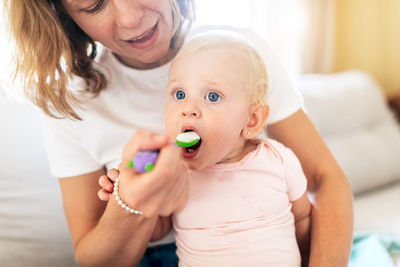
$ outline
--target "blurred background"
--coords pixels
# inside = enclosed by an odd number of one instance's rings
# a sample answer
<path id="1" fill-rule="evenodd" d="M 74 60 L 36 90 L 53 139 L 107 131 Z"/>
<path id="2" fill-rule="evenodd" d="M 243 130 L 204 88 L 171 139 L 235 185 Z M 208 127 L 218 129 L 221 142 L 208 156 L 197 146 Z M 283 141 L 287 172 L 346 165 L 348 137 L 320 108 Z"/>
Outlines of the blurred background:
<path id="1" fill-rule="evenodd" d="M 390 96 L 400 92 L 400 76 L 397 72 L 400 68 L 400 0 L 249 0 L 200 0 L 196 2 L 197 15 L 197 24 L 225 24 L 246 27 L 250 27 L 270 43 L 291 75 L 296 76 L 303 73 L 326 73 L 339 72 L 351 69 L 358 69 L 365 70 L 375 78 L 383 88 L 385 95 Z M 1 37 L 0 44 L 0 78 L 4 77 L 5 69 L 9 66 L 7 60 L 10 55 L 10 42 L 4 35 L 4 25 L 0 30 Z"/>
<path id="2" fill-rule="evenodd" d="M 253 29 L 270 43 L 291 75 L 296 76 L 303 73 L 325 73 L 340 72 L 352 69 L 360 69 L 366 71 L 374 77 L 384 90 L 385 95 L 389 96 L 400 93 L 400 27 L 400 1 L 396 0 L 257 0 L 202 0 L 196 2 L 197 12 L 197 22 L 203 24 L 225 24 L 248 27 Z"/>

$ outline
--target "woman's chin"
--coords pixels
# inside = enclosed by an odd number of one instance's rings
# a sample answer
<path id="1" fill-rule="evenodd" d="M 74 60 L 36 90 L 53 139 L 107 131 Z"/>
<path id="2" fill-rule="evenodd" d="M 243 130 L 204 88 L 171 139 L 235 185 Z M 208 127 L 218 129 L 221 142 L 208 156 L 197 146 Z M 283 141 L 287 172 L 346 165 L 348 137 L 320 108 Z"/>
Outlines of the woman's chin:
<path id="1" fill-rule="evenodd" d="M 128 52 L 130 51 L 125 51 L 123 52 L 123 56 L 117 54 L 117 58 L 124 64 L 130 67 L 140 69 L 150 69 L 158 67 L 165 64 L 166 63 L 170 60 L 169 56 L 168 49 L 154 49 L 154 51 L 149 51 L 147 52 L 142 55 L 132 56 L 135 54 Z"/>
<path id="2" fill-rule="evenodd" d="M 153 48 L 152 51 L 149 51 L 143 55 L 140 59 L 140 61 L 141 61 L 145 64 L 151 65 L 158 64 L 162 65 L 170 61 L 173 57 L 169 51 L 169 43 L 168 45 L 164 45 L 163 44 L 161 48 L 159 44 L 158 46 Z"/>

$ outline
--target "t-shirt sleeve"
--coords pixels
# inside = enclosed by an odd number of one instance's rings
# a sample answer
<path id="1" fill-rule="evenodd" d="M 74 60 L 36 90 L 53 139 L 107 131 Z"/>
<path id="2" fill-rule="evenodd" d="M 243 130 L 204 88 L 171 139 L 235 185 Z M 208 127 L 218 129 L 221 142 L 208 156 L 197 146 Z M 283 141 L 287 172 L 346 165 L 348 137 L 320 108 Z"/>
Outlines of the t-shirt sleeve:
<path id="1" fill-rule="evenodd" d="M 268 75 L 268 91 L 266 100 L 270 107 L 270 113 L 266 124 L 273 124 L 290 116 L 300 109 L 304 109 L 303 97 L 292 82 L 288 74 L 279 61 L 275 53 L 266 41 L 250 29 L 246 29 L 245 34 L 247 38 L 251 41 L 264 60 Z"/>
<path id="2" fill-rule="evenodd" d="M 55 119 L 43 115 L 42 120 L 43 132 L 45 147 L 50 167 L 50 171 L 52 175 L 59 178 L 80 175 L 98 170 L 103 167 L 95 162 L 88 151 L 84 149 L 84 145 L 79 135 L 79 133 L 74 126 L 74 121 L 67 119 Z"/>
<path id="3" fill-rule="evenodd" d="M 286 174 L 287 190 L 288 195 L 290 201 L 295 201 L 303 195 L 307 188 L 307 180 L 303 171 L 299 160 L 294 153 L 290 149 L 285 147 L 283 152 L 281 153 L 283 157 L 285 174 Z"/>

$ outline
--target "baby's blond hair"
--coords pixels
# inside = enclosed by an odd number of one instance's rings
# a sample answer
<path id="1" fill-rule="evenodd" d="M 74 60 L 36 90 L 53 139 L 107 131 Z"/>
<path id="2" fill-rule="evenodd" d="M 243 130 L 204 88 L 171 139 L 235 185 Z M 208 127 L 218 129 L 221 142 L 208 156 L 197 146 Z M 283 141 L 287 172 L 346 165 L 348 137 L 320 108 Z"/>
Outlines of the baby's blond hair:
<path id="1" fill-rule="evenodd" d="M 213 32 L 211 33 L 205 33 L 197 36 L 184 44 L 174 59 L 172 63 L 181 57 L 187 55 L 195 54 L 195 53 L 212 49 L 227 48 L 236 49 L 240 54 L 246 65 L 245 65 L 249 70 L 249 87 L 252 91 L 252 103 L 266 103 L 266 97 L 268 85 L 268 80 L 266 67 L 263 59 L 252 45 L 248 41 L 233 33 L 217 32 Z"/>

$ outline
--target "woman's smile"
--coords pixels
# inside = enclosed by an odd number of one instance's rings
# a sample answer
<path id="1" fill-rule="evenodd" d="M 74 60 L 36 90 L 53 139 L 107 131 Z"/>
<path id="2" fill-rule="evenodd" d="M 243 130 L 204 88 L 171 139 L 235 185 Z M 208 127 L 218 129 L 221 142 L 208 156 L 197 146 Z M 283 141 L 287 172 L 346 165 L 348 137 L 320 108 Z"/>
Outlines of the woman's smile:
<path id="1" fill-rule="evenodd" d="M 123 40 L 127 43 L 133 48 L 138 49 L 145 49 L 150 47 L 156 42 L 158 35 L 158 21 L 153 27 L 141 35 L 137 37 L 135 37 L 129 40 Z"/>

